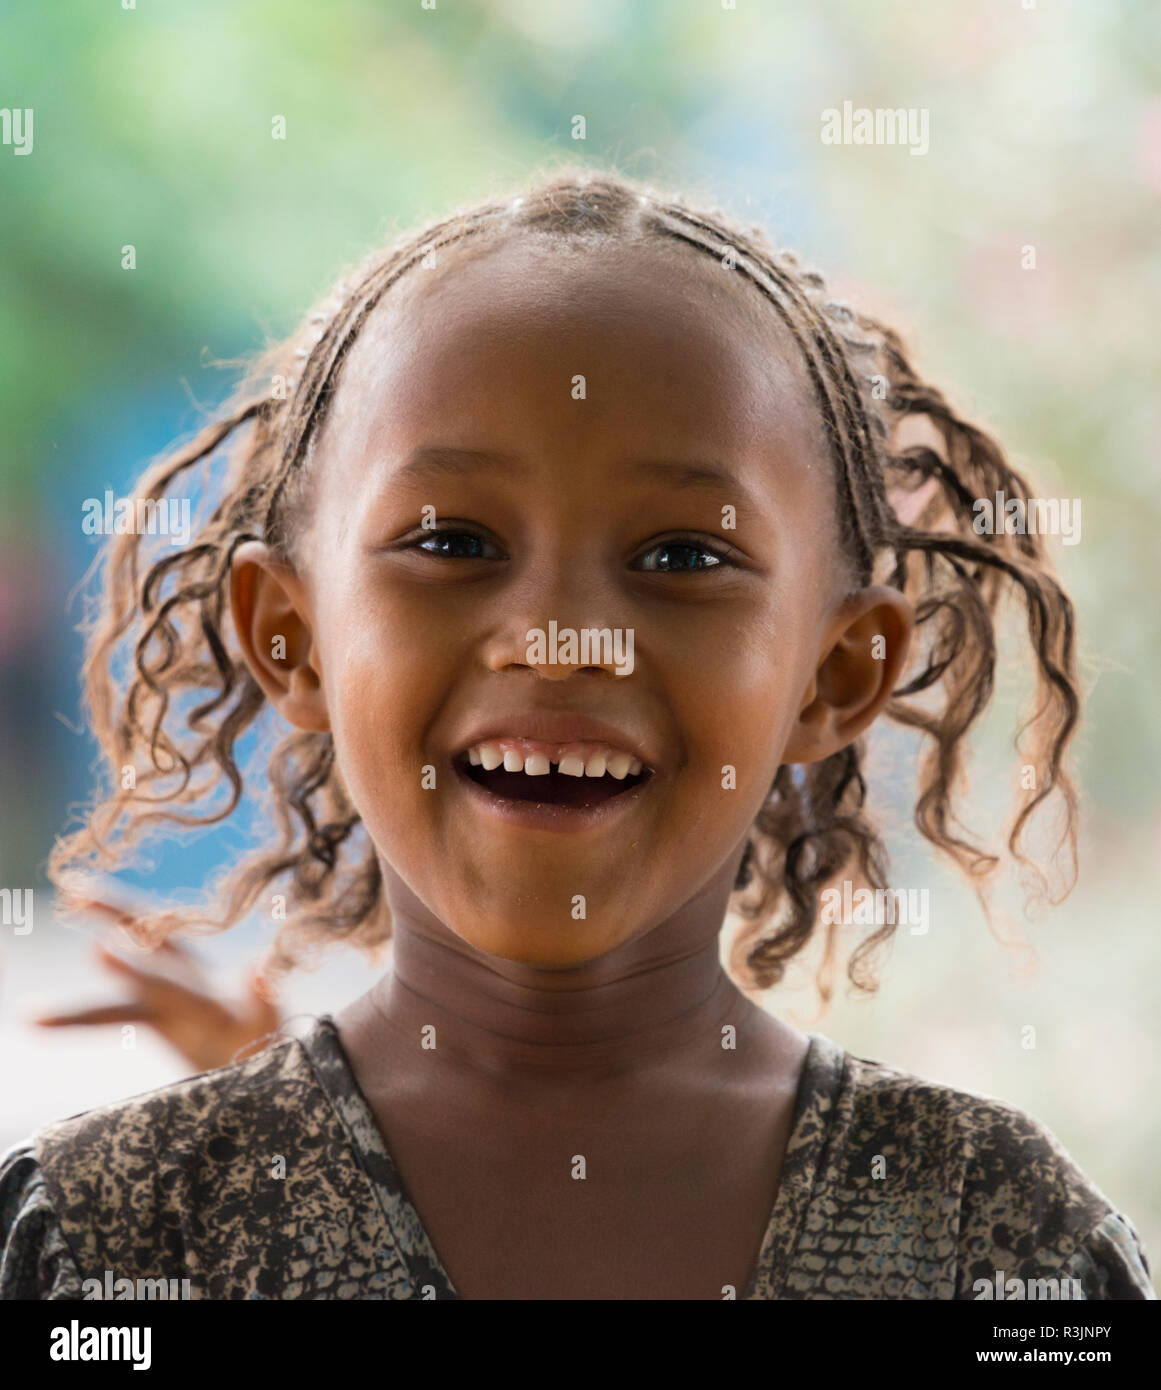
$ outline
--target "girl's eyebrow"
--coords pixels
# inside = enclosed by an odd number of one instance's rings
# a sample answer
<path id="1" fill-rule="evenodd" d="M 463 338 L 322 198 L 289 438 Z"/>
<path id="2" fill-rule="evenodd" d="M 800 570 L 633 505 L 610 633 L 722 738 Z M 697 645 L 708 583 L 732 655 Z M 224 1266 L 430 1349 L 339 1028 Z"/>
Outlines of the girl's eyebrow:
<path id="1" fill-rule="evenodd" d="M 440 477 L 457 476 L 486 469 L 508 475 L 527 475 L 530 469 L 526 461 L 516 455 L 498 451 L 439 445 L 421 445 L 412 450 L 392 475 L 391 482 L 427 481 Z"/>
<path id="2" fill-rule="evenodd" d="M 501 451 L 440 445 L 421 445 L 412 450 L 391 477 L 391 482 L 426 482 L 438 477 L 454 477 L 484 470 L 509 476 L 527 477 L 533 470 L 526 460 L 517 455 Z M 643 481 L 661 482 L 673 487 L 722 496 L 732 504 L 738 513 L 758 517 L 760 509 L 755 497 L 729 469 L 717 463 L 650 459 L 635 462 L 625 475 Z"/>

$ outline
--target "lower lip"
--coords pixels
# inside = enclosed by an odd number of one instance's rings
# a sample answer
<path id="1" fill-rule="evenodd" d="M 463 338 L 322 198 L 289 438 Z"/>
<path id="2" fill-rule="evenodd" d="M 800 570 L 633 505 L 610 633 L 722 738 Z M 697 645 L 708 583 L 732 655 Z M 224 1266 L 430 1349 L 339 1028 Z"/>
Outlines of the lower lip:
<path id="1" fill-rule="evenodd" d="M 583 808 L 508 799 L 496 795 L 453 766 L 457 781 L 482 810 L 512 826 L 533 830 L 556 832 L 576 832 L 605 826 L 631 811 L 640 801 L 643 793 L 652 785 L 656 773 L 629 790 L 590 807 Z"/>

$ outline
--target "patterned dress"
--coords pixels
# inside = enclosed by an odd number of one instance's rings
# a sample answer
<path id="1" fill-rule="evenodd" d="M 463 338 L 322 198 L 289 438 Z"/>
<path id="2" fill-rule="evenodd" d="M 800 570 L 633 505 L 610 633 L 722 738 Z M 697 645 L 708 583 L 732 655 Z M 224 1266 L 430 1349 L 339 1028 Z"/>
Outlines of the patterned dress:
<path id="1" fill-rule="evenodd" d="M 405 1190 L 344 1052 L 332 1017 L 323 1014 L 304 1038 L 284 1038 L 247 1060 L 50 1125 L 0 1158 L 0 1299 L 63 1299 L 108 1296 L 110 1279 L 186 1280 L 193 1299 L 454 1299 L 458 1296 Z M 1020 1296 L 1045 1298 L 1155 1299 L 1146 1257 L 1132 1225 L 1080 1171 L 1050 1132 L 1017 1108 L 851 1055 L 822 1034 L 811 1034 L 780 1185 L 755 1268 L 745 1290 L 722 1289 L 724 1298 L 946 1300 Z"/>

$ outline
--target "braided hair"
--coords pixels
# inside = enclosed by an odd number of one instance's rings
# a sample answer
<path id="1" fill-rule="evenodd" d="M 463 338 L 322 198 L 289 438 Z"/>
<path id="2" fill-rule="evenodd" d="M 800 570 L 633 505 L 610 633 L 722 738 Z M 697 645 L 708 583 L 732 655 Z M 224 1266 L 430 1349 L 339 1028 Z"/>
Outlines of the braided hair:
<path id="1" fill-rule="evenodd" d="M 539 178 L 517 195 L 494 199 L 400 237 L 343 277 L 292 337 L 261 352 L 217 419 L 142 475 L 135 495 L 159 500 L 182 475 L 232 443 L 222 498 L 185 547 L 154 561 L 141 578 L 142 535 L 120 533 L 107 548 L 102 602 L 86 632 L 85 699 L 114 783 L 76 831 L 55 843 L 47 873 L 66 903 L 89 866 L 120 867 L 151 823 L 210 826 L 232 815 L 244 792 L 234 748 L 267 699 L 222 626 L 232 557 L 240 543 L 258 538 L 291 563 L 307 500 L 313 447 L 353 345 L 378 301 L 415 268 L 438 269 L 503 240 L 525 236 L 679 246 L 715 259 L 758 292 L 788 330 L 806 367 L 834 468 L 841 545 L 858 584 L 889 583 L 915 606 L 920 667 L 884 707 L 887 718 L 929 736 L 919 766 L 914 818 L 919 832 L 967 874 L 989 919 L 986 885 L 1002 860 L 969 838 L 953 807 L 964 776 L 964 738 L 989 703 L 995 682 L 997 609 L 1008 594 L 1023 602 L 1036 669 L 1037 709 L 1022 727 L 1036 779 L 1010 825 L 1007 850 L 1047 892 L 1044 872 L 1023 850 L 1029 819 L 1052 794 L 1063 804 L 1069 892 L 1076 877 L 1076 793 L 1064 757 L 1079 716 L 1072 608 L 1036 534 L 975 533 L 972 503 L 997 492 L 1027 502 L 1030 488 L 989 434 L 959 416 L 940 391 L 920 378 L 894 330 L 829 298 L 823 276 L 718 209 L 698 208 L 618 173 L 564 168 Z M 313 949 L 342 938 L 373 952 L 391 936 L 379 864 L 342 780 L 330 733 L 294 731 L 269 750 L 265 771 L 269 816 L 280 837 L 224 872 L 213 887 L 218 916 L 170 908 L 138 919 L 136 935 L 153 943 L 180 929 L 225 930 L 284 878 L 274 915 L 284 919 L 267 963 L 275 974 L 302 962 Z M 874 890 L 888 888 L 886 848 L 866 812 L 865 735 L 818 763 L 780 767 L 751 828 L 734 886 L 733 906 L 743 923 L 730 957 L 739 974 L 759 990 L 775 985 L 818 927 L 820 894 L 841 876 Z M 848 978 L 862 991 L 875 988 L 869 958 L 895 931 L 887 921 L 857 947 L 848 961 Z M 903 523 L 889 497 L 923 489 L 928 495 L 912 525 Z M 832 991 L 836 936 L 830 925 L 817 981 L 825 1000 Z M 903 422 L 923 421 L 933 442 L 902 445 Z M 133 642 L 131 668 L 119 679 L 112 664 L 128 633 Z M 170 706 L 188 692 L 207 697 L 184 712 L 184 731 Z M 224 778 L 231 788 L 226 805 L 210 805 Z"/>

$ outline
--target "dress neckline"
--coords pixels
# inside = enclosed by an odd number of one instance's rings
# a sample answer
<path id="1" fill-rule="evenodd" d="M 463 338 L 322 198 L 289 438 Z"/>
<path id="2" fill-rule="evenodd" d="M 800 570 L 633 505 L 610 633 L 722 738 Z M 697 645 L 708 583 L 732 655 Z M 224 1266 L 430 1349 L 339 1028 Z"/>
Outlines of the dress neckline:
<path id="1" fill-rule="evenodd" d="M 341 1123 L 357 1163 L 366 1173 L 416 1293 L 431 1289 L 437 1299 L 460 1299 L 404 1186 L 346 1054 L 333 1017 L 323 1013 L 299 1041 L 332 1108 Z M 778 1189 L 756 1263 L 741 1298 L 747 1300 L 778 1298 L 786 1279 L 826 1147 L 846 1072 L 846 1052 L 824 1034 L 808 1033 L 809 1044 L 798 1085 L 791 1128 Z"/>

